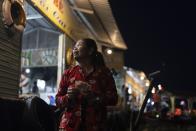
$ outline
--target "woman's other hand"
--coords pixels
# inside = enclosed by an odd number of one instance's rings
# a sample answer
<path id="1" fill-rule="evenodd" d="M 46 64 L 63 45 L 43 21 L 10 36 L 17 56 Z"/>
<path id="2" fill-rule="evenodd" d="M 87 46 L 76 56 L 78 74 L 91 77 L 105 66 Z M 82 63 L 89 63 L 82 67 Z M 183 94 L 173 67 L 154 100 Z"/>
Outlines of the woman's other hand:
<path id="1" fill-rule="evenodd" d="M 67 93 L 68 99 L 77 99 L 75 98 L 79 95 L 79 91 L 80 92 L 78 88 L 68 88 Z"/>

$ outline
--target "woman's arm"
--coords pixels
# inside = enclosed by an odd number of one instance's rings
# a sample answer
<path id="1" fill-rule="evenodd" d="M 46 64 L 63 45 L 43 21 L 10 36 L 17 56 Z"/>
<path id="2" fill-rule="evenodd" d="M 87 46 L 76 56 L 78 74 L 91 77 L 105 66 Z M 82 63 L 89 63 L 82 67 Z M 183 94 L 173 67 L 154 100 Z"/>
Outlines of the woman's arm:
<path id="1" fill-rule="evenodd" d="M 68 86 L 67 82 L 68 84 L 67 79 L 67 71 L 65 71 L 61 79 L 58 91 L 56 95 L 56 103 L 57 107 L 62 108 L 66 107 L 67 103 L 68 105 L 68 101 L 67 90 Z"/>

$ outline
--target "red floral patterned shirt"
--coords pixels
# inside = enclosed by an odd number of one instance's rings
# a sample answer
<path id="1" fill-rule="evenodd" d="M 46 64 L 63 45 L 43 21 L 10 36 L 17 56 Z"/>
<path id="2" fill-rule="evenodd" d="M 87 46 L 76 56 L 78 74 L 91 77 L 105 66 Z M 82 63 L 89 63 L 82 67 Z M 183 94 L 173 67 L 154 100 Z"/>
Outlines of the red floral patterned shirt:
<path id="1" fill-rule="evenodd" d="M 67 131 L 79 131 L 81 127 L 85 127 L 85 131 L 103 131 L 105 127 L 104 123 L 106 119 L 106 106 L 116 105 L 117 101 L 117 93 L 115 85 L 114 80 L 109 69 L 105 67 L 95 68 L 94 71 L 87 76 L 84 74 L 80 66 L 75 66 L 65 71 L 63 75 L 61 80 L 60 85 L 58 92 L 56 96 L 56 103 L 58 107 L 63 108 L 67 108 L 67 109 L 64 113 L 61 119 L 60 126 L 59 128 L 63 128 Z M 69 107 L 69 101 L 67 95 L 67 89 L 70 88 L 75 88 L 75 83 L 76 81 L 80 81 L 87 82 L 90 86 L 92 91 L 91 96 L 86 98 L 88 102 L 85 107 L 81 106 L 82 104 L 82 96 L 78 95 L 76 103 L 70 110 Z"/>

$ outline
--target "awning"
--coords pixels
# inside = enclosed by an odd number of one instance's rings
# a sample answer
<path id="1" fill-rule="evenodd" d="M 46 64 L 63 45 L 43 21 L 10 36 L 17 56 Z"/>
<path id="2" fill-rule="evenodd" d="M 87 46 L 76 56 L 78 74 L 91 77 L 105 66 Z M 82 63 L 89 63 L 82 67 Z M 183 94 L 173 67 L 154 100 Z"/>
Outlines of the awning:
<path id="1" fill-rule="evenodd" d="M 124 41 L 118 28 L 115 20 L 112 13 L 108 0 L 83 0 L 67 0 L 69 4 L 69 5 L 75 14 L 79 19 L 88 29 L 95 39 L 101 44 L 112 47 L 122 49 L 127 49 L 127 47 Z"/>

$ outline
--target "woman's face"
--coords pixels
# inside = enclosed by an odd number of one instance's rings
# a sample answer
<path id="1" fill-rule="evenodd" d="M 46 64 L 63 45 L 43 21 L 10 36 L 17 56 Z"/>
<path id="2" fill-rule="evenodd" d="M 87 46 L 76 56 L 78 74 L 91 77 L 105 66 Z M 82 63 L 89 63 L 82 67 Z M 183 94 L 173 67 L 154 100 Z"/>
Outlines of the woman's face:
<path id="1" fill-rule="evenodd" d="M 84 41 L 80 40 L 78 41 L 77 42 L 74 47 L 73 51 L 73 55 L 76 60 L 79 60 L 90 57 L 89 49 L 87 48 Z"/>

